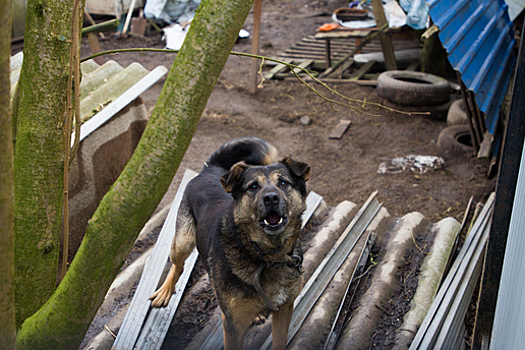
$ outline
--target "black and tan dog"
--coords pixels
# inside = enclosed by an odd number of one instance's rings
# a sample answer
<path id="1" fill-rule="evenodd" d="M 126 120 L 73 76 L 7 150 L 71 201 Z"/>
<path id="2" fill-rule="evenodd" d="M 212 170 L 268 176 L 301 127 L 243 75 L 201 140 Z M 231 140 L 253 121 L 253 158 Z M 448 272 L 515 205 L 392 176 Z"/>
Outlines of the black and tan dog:
<path id="1" fill-rule="evenodd" d="M 242 349 L 244 333 L 257 315 L 268 309 L 273 310 L 273 349 L 285 349 L 288 330 L 293 310 L 293 304 L 302 287 L 301 265 L 302 254 L 298 239 L 301 229 L 301 216 L 306 207 L 306 182 L 309 178 L 310 169 L 308 165 L 287 157 L 276 163 L 277 151 L 272 145 L 259 138 L 239 138 L 225 144 L 212 155 L 198 176 L 187 185 L 178 214 L 176 232 L 170 256 L 172 266 L 164 283 L 150 298 L 154 307 L 162 307 L 167 305 L 183 269 L 184 262 L 196 245 L 209 276 L 223 314 L 224 336 L 225 349 Z"/>

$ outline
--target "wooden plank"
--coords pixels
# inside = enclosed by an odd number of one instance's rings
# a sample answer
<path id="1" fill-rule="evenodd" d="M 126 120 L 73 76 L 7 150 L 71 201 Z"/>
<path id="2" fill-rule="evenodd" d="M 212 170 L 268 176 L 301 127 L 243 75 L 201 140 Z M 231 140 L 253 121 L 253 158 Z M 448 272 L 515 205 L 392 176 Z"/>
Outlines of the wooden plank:
<path id="1" fill-rule="evenodd" d="M 355 81 L 360 79 L 361 78 L 375 65 L 376 61 L 372 60 L 363 65 L 360 69 L 353 74 L 352 75 L 349 79 Z"/>
<path id="2" fill-rule="evenodd" d="M 352 121 L 345 119 L 341 119 L 337 126 L 332 130 L 329 136 L 330 139 L 341 139 L 342 136 L 346 131 L 350 125 Z"/>
<path id="3" fill-rule="evenodd" d="M 293 56 L 297 56 L 296 60 L 306 59 L 310 58 L 306 56 L 309 56 L 322 57 L 322 60 L 326 61 L 325 60 L 325 50 L 319 51 L 294 50 L 292 51 L 287 52 L 284 56 L 288 57 Z M 343 57 L 344 53 L 342 52 L 332 52 L 332 57 Z"/>
<path id="4" fill-rule="evenodd" d="M 101 52 L 100 45 L 96 34 L 94 33 L 89 33 L 88 36 L 88 42 L 93 55 Z M 98 56 L 93 59 L 97 64 L 101 65 L 105 62 L 102 56 Z"/>
<path id="5" fill-rule="evenodd" d="M 186 170 L 172 205 L 154 248 L 150 259 L 146 262 L 143 273 L 120 329 L 116 339 L 111 350 L 127 350 L 132 349 L 138 337 L 146 316 L 150 308 L 151 302 L 149 298 L 156 290 L 168 260 L 170 250 L 172 241 L 175 234 L 175 225 L 178 209 L 182 200 L 183 194 L 187 183 L 198 174 L 190 170 Z"/>
<path id="6" fill-rule="evenodd" d="M 317 32 L 313 38 L 320 39 L 345 39 L 352 38 L 365 37 L 369 35 L 374 29 L 369 29 L 365 30 L 357 29 L 349 29 L 345 30 L 337 30 L 326 32 Z M 377 32 L 377 27 L 375 29 Z"/>
<path id="7" fill-rule="evenodd" d="M 320 46 L 318 47 L 324 46 L 324 40 L 310 39 L 311 40 L 305 39 L 307 40 L 303 39 L 301 41 L 295 44 L 299 46 L 304 45 L 313 45 Z M 332 45 L 338 47 L 352 48 L 355 46 L 353 42 L 338 40 L 331 40 Z"/>
<path id="8" fill-rule="evenodd" d="M 334 79 L 322 78 L 320 79 L 318 78 L 321 82 L 326 83 L 334 84 L 343 83 L 349 83 L 358 85 L 362 86 L 366 86 L 375 87 L 377 84 L 377 80 L 365 80 L 351 81 L 347 79 Z M 305 81 L 310 83 L 314 82 L 313 78 L 307 77 L 303 78 Z M 296 80 L 296 78 L 294 77 L 287 77 L 286 80 Z"/>
<path id="9" fill-rule="evenodd" d="M 277 65 L 264 75 L 264 78 L 268 80 L 272 79 L 276 74 L 281 73 L 287 69 L 288 69 L 288 66 L 284 64 L 281 63 L 277 64 Z M 288 62 L 286 63 L 290 63 L 293 61 L 290 59 L 285 59 L 282 61 Z"/>
<path id="10" fill-rule="evenodd" d="M 343 63 L 343 64 L 334 71 L 327 76 L 327 78 L 340 78 L 342 77 L 344 72 L 354 64 L 354 60 L 352 59 L 348 59 L 348 60 Z"/>
<path id="11" fill-rule="evenodd" d="M 312 59 L 306 59 L 308 60 L 304 60 L 297 66 L 306 69 L 315 61 Z M 298 74 L 304 72 L 302 69 L 298 68 L 294 68 L 293 71 L 294 72 Z"/>
<path id="12" fill-rule="evenodd" d="M 144 37 L 146 30 L 147 19 L 145 18 L 144 17 L 143 13 L 143 9 L 139 9 L 139 16 L 131 19 L 130 32 Z"/>
<path id="13" fill-rule="evenodd" d="M 181 300 L 185 289 L 199 255 L 196 247 L 187 259 L 185 260 L 183 272 L 178 281 L 175 287 L 175 292 L 168 304 L 165 308 L 154 308 L 150 310 L 146 321 L 135 346 L 134 349 L 139 350 L 160 350 L 174 315 Z"/>
<path id="14" fill-rule="evenodd" d="M 111 20 L 94 25 L 87 27 L 83 28 L 82 30 L 82 34 L 83 36 L 93 32 L 93 33 L 97 33 L 99 32 L 112 30 L 117 28 L 119 23 L 120 22 L 116 19 L 112 19 L 114 20 Z"/>

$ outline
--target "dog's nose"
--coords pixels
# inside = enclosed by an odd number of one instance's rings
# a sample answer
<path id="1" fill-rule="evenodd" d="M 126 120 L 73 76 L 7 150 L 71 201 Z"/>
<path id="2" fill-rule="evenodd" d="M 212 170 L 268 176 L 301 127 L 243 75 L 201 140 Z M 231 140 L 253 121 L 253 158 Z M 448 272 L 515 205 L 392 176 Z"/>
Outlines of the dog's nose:
<path id="1" fill-rule="evenodd" d="M 275 204 L 278 204 L 280 199 L 277 193 L 273 192 L 269 193 L 267 193 L 263 198 L 264 204 L 268 206 Z"/>

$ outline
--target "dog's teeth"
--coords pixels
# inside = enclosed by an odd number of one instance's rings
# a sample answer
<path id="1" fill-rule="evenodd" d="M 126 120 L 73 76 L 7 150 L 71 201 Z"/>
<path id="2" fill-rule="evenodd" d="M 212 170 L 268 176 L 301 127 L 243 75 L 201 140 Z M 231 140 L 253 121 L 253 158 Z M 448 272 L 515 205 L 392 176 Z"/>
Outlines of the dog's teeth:
<path id="1" fill-rule="evenodd" d="M 265 225 L 269 226 L 270 225 L 268 221 L 265 219 L 264 222 Z"/>
<path id="2" fill-rule="evenodd" d="M 278 223 L 279 224 L 281 224 L 283 222 L 283 218 L 281 217 Z"/>

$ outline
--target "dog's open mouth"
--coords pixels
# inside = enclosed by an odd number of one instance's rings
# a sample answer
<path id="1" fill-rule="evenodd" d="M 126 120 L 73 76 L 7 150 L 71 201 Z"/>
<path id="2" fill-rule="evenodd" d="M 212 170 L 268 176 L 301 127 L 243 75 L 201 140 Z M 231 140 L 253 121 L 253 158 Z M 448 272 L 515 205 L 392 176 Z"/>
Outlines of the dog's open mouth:
<path id="1" fill-rule="evenodd" d="M 273 230 L 271 231 L 276 230 L 286 225 L 287 221 L 287 217 L 282 217 L 281 215 L 274 211 L 270 211 L 267 216 L 260 220 L 259 222 L 262 227 L 266 229 Z"/>

